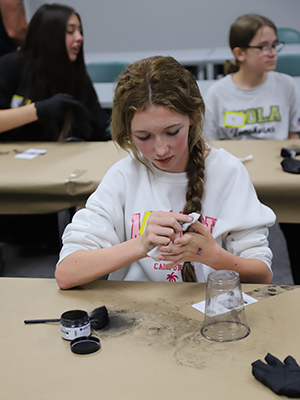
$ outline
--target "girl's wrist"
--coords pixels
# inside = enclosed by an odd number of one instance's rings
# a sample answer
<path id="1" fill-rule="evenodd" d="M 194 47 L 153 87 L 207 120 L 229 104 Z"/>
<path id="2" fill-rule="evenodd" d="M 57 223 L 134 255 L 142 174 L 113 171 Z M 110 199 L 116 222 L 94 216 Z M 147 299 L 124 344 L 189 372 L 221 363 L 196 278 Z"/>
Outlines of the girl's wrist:
<path id="1" fill-rule="evenodd" d="M 228 253 L 228 252 L 216 243 L 210 251 L 210 254 L 208 258 L 207 256 L 207 260 L 203 260 L 203 256 L 201 262 L 217 270 L 222 269 L 227 269 L 225 268 L 224 267 L 224 262 L 226 258 L 226 253 Z"/>
<path id="2" fill-rule="evenodd" d="M 136 241 L 136 245 L 137 255 L 138 259 L 141 259 L 147 257 L 147 254 L 149 250 L 145 249 L 145 246 L 144 241 L 142 236 L 140 236 L 135 239 Z"/>

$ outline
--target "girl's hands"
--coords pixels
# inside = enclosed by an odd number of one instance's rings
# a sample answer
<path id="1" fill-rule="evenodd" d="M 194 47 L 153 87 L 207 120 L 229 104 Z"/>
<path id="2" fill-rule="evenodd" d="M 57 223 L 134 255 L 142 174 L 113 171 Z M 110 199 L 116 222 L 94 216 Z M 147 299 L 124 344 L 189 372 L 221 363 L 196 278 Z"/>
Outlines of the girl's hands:
<path id="1" fill-rule="evenodd" d="M 173 212 L 153 211 L 149 217 L 147 222 L 144 234 L 138 238 L 142 246 L 142 250 L 146 257 L 148 252 L 158 245 L 167 246 L 170 242 L 175 240 L 176 234 L 182 231 L 182 228 L 178 221 L 189 222 L 193 220 L 193 218 L 185 214 L 181 214 Z"/>
<path id="2" fill-rule="evenodd" d="M 197 232 L 187 232 L 182 237 L 174 239 L 174 245 L 168 246 L 163 246 L 161 250 L 164 254 L 159 256 L 159 259 L 163 261 L 169 261 L 169 263 L 164 266 L 165 269 L 169 269 L 173 268 L 177 265 L 186 261 L 199 262 L 213 267 L 215 261 L 219 256 L 222 250 L 222 249 L 215 241 L 208 228 L 198 221 L 191 226 Z"/>

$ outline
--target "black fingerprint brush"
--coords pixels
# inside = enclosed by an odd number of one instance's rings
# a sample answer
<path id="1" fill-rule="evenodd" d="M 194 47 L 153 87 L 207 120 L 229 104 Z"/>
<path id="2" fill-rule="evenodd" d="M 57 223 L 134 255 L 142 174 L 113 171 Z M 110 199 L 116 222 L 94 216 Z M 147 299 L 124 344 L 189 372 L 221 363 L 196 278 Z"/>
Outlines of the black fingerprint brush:
<path id="1" fill-rule="evenodd" d="M 95 309 L 90 313 L 88 314 L 91 326 L 92 329 L 97 330 L 103 329 L 108 323 L 109 321 L 108 312 L 106 306 L 102 306 Z M 44 319 L 24 320 L 25 325 L 26 324 L 30 324 L 49 323 L 53 323 L 60 322 L 60 317 L 59 319 L 55 318 L 57 319 Z"/>

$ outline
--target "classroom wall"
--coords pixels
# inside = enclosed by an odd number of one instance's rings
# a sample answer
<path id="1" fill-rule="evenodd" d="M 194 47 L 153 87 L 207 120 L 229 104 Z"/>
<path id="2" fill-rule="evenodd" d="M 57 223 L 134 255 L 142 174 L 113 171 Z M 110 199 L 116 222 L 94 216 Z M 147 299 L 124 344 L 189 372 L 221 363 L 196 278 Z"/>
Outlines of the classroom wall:
<path id="1" fill-rule="evenodd" d="M 183 0 L 108 0 L 104 1 L 96 0 L 64 0 L 60 1 L 71 6 L 80 14 L 83 23 L 85 42 L 85 53 L 102 52 L 152 50 L 160 50 L 223 46 L 227 45 L 227 39 L 230 24 L 239 16 L 246 13 L 258 13 L 268 17 L 279 27 L 290 27 L 300 30 L 300 0 Z M 36 0 L 25 0 L 27 18 L 30 19 L 32 15 L 39 6 L 48 1 Z"/>

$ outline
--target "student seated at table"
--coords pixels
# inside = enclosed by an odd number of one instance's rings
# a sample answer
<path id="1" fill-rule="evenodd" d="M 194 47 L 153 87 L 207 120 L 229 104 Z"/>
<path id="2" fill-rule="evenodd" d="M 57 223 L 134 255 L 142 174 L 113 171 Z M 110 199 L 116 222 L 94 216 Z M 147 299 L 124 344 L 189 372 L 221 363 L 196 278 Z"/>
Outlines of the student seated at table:
<path id="1" fill-rule="evenodd" d="M 283 48 L 284 42 L 278 42 L 276 26 L 269 19 L 259 15 L 248 14 L 238 18 L 230 27 L 229 41 L 235 60 L 227 63 L 224 70 L 229 74 L 215 83 L 209 88 L 205 97 L 206 111 L 205 122 L 205 134 L 209 140 L 248 140 L 271 139 L 279 140 L 299 138 L 300 104 L 299 90 L 293 77 L 274 71 L 277 59 L 277 53 Z M 300 284 L 300 262 L 298 246 L 300 235 L 300 224 L 293 224 L 281 223 L 280 226 L 285 236 L 289 253 L 291 267 L 295 284 Z"/>
<path id="2" fill-rule="evenodd" d="M 83 54 L 83 34 L 80 16 L 74 9 L 64 5 L 56 4 L 44 4 L 36 11 L 29 24 L 24 47 L 21 51 L 5 55 L 0 60 L 0 141 L 62 141 L 69 137 L 73 137 L 85 140 L 101 141 L 110 139 L 107 129 L 109 125 L 109 117 L 101 107 L 96 94 L 86 70 Z"/>
<path id="3" fill-rule="evenodd" d="M 104 141 L 111 138 L 107 131 L 109 124 L 109 117 L 100 105 L 90 79 L 86 71 L 83 54 L 83 35 L 80 17 L 73 8 L 58 4 L 44 4 L 36 11 L 29 24 L 24 48 L 20 51 L 6 55 L 0 58 L 0 141 L 60 141 L 69 140 Z M 58 230 L 57 213 L 47 215 L 0 215 L 0 240 L 12 244 L 22 244 L 22 254 L 31 254 L 54 252 L 58 253 L 61 246 Z"/>
<path id="4" fill-rule="evenodd" d="M 217 140 L 232 139 L 236 140 L 271 139 L 278 139 L 299 138 L 300 99 L 297 85 L 293 77 L 274 71 L 277 59 L 277 54 L 284 46 L 284 42 L 278 42 L 276 26 L 267 18 L 257 15 L 247 14 L 237 19 L 231 26 L 229 36 L 229 43 L 235 59 L 225 63 L 225 71 L 227 75 L 210 86 L 205 96 L 206 116 L 205 133 L 210 140 Z"/>
<path id="5" fill-rule="evenodd" d="M 119 77 L 115 92 L 112 115 L 112 138 L 121 148 L 131 152 L 128 156 L 114 165 L 107 173 L 97 189 L 89 198 L 85 207 L 77 212 L 63 234 L 63 245 L 55 275 L 59 286 L 64 289 L 88 283 L 109 274 L 109 279 L 117 280 L 166 281 L 191 281 L 206 282 L 208 273 L 215 269 L 230 269 L 238 272 L 242 282 L 272 283 L 271 265 L 272 253 L 268 246 L 268 226 L 274 225 L 275 215 L 271 210 L 259 202 L 247 172 L 241 162 L 223 149 L 218 150 L 205 144 L 202 134 L 205 108 L 197 83 L 192 74 L 171 57 L 157 56 L 132 63 Z M 182 230 L 180 222 L 189 222 L 191 212 L 201 214 L 200 219 L 192 225 L 193 231 L 176 237 Z M 147 255 L 156 246 L 162 251 L 156 260 Z"/>

